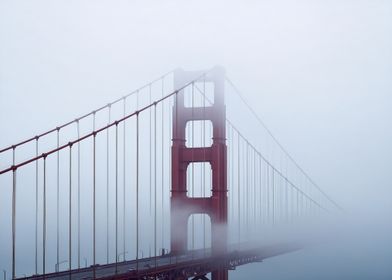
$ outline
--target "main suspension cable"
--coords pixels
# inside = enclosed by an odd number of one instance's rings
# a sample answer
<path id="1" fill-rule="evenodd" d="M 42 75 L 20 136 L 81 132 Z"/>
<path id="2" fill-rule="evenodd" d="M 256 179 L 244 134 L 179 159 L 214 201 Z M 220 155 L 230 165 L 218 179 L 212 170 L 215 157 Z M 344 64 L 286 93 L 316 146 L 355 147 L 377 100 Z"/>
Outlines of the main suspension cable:
<path id="1" fill-rule="evenodd" d="M 174 70 L 170 70 L 172 71 L 167 72 L 161 76 L 131 92 L 111 102 L 92 111 L 77 118 L 73 120 L 58 126 L 55 128 L 49 130 L 30 138 L 24 140 L 16 144 L 12 145 L 11 145 L 0 150 L 0 154 L 9 150 L 14 149 L 20 146 L 28 143 L 34 140 L 38 137 L 39 138 L 46 136 L 58 130 L 66 127 L 81 120 L 93 115 L 94 114 L 108 108 L 112 105 L 116 104 L 125 98 L 127 98 L 133 95 L 138 91 L 140 91 L 152 84 L 164 79 L 164 78 L 173 73 Z"/>
<path id="2" fill-rule="evenodd" d="M 271 137 L 273 140 L 279 147 L 284 153 L 304 175 L 309 181 L 309 182 L 317 188 L 327 199 L 329 201 L 339 210 L 343 210 L 341 206 L 335 201 L 319 187 L 317 183 L 315 183 L 313 179 L 309 176 L 297 162 L 288 152 L 272 133 L 271 131 L 266 125 L 256 112 L 251 106 L 245 98 L 243 94 L 241 92 L 227 76 L 225 80 L 229 83 L 240 98 L 244 104 L 248 107 L 249 110 L 254 116 L 259 123 Z"/>

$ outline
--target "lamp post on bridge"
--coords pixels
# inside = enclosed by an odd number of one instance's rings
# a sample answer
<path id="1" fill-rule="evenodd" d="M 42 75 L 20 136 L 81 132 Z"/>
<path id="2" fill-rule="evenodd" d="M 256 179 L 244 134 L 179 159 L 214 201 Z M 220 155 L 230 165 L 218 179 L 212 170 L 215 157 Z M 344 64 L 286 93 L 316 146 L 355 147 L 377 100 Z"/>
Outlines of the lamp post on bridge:
<path id="1" fill-rule="evenodd" d="M 119 262 L 120 256 L 124 255 L 124 262 L 125 260 L 125 256 L 128 252 L 129 251 L 126 251 L 122 252 L 117 255 L 117 260 L 116 258 L 117 262 Z"/>
<path id="2" fill-rule="evenodd" d="M 59 268 L 61 264 L 66 263 L 69 261 L 65 260 L 63 261 L 62 261 L 58 263 L 55 264 L 55 272 L 59 272 Z"/>

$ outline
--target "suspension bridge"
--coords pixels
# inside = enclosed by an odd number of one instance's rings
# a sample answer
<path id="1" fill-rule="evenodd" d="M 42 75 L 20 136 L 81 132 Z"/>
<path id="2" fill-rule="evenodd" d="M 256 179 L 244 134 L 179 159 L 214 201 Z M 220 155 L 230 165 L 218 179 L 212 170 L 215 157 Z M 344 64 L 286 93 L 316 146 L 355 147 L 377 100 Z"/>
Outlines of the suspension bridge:
<path id="1" fill-rule="evenodd" d="M 220 280 L 228 279 L 230 271 L 239 266 L 298 250 L 307 245 L 295 239 L 276 238 L 277 232 L 286 231 L 339 210 L 339 205 L 322 190 L 289 154 L 271 133 L 221 67 L 216 67 L 206 71 L 186 71 L 177 69 L 114 101 L 62 125 L 0 150 L 0 179 L 2 202 L 0 206 L 0 266 L 6 279 L 208 279 Z"/>

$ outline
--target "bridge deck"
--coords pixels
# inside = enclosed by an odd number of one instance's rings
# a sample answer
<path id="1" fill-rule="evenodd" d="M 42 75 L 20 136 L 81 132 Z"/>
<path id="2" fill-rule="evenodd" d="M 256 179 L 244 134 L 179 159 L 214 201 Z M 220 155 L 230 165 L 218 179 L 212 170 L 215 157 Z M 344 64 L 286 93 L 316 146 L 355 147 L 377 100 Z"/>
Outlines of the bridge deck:
<path id="1" fill-rule="evenodd" d="M 213 271 L 219 268 L 223 268 L 231 270 L 238 266 L 254 262 L 262 261 L 264 259 L 298 250 L 300 246 L 289 244 L 284 244 L 269 246 L 256 246 L 248 244 L 230 246 L 228 253 L 223 256 L 213 256 L 210 249 L 206 250 L 193 250 L 181 255 L 166 255 L 154 257 L 102 265 L 91 266 L 86 268 L 71 270 L 43 275 L 37 275 L 29 277 L 20 278 L 18 279 L 35 280 L 43 279 L 60 280 L 72 279 L 75 280 L 102 279 L 141 279 L 149 277 L 156 277 L 159 279 L 174 279 L 180 277 L 191 277 L 204 275 Z"/>

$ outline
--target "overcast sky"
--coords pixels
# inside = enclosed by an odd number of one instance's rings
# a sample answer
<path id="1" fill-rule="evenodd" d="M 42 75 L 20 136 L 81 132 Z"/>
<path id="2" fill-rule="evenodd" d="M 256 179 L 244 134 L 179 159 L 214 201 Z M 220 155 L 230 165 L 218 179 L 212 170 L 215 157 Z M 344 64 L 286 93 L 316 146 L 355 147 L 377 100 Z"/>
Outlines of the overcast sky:
<path id="1" fill-rule="evenodd" d="M 221 65 L 283 145 L 320 186 L 349 211 L 372 211 L 390 218 L 392 205 L 392 128 L 392 2 L 387 0 L 271 1 L 0 1 L 0 146 L 6 146 L 72 119 L 114 99 L 176 67 L 192 70 Z M 297 279 L 284 274 L 281 279 Z"/>

